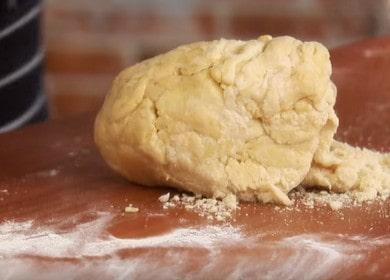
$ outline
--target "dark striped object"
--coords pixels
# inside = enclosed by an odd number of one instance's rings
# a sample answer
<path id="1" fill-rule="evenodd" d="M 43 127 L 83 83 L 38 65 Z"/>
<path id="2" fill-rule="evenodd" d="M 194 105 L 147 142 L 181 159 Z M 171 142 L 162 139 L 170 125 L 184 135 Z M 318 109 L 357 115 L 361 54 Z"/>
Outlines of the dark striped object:
<path id="1" fill-rule="evenodd" d="M 41 4 L 39 0 L 0 0 L 0 133 L 12 130 L 31 123 L 43 120 L 47 118 L 47 108 L 45 96 L 43 94 L 42 79 L 43 61 L 44 55 L 41 47 L 40 24 Z"/>

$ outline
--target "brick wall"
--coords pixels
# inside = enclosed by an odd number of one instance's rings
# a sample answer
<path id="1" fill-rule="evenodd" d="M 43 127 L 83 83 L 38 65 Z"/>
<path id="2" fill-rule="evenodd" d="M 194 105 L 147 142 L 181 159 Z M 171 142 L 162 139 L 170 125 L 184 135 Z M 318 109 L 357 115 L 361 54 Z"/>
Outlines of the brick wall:
<path id="1" fill-rule="evenodd" d="M 47 0 L 45 4 L 44 19 L 44 33 L 47 51 L 47 92 L 50 100 L 52 116 L 65 116 L 84 111 L 93 110 L 100 106 L 102 99 L 108 90 L 112 79 L 123 68 L 136 62 L 172 48 L 182 43 L 223 37 L 244 39 L 256 37 L 261 34 L 283 35 L 288 34 L 306 40 L 318 40 L 331 47 L 367 37 L 390 33 L 390 0 L 249 0 L 81 0 Z"/>

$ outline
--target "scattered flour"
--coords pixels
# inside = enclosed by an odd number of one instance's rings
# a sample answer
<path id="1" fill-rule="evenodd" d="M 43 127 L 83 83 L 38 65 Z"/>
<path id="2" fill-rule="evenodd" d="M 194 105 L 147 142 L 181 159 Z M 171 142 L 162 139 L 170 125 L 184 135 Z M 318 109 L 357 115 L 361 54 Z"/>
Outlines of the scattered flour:
<path id="1" fill-rule="evenodd" d="M 181 228 L 158 235 L 141 238 L 118 238 L 109 234 L 106 230 L 114 216 L 107 212 L 101 212 L 95 220 L 81 224 L 66 232 L 57 229 L 53 226 L 35 227 L 33 221 L 8 221 L 0 224 L 0 279 L 24 279 L 27 274 L 29 279 L 75 278 L 79 279 L 89 275 L 96 275 L 97 279 L 128 278 L 139 278 L 140 274 L 145 279 L 170 279 L 175 278 L 202 279 L 215 275 L 228 279 L 256 278 L 259 274 L 264 279 L 316 279 L 335 278 L 341 274 L 348 279 L 348 272 L 361 263 L 379 246 L 390 246 L 390 236 L 373 238 L 357 235 L 321 234 L 305 234 L 289 236 L 273 241 L 271 232 L 259 233 L 248 237 L 242 230 L 231 225 L 209 226 L 194 228 Z M 162 255 L 145 251 L 123 258 L 116 254 L 122 250 L 141 248 L 161 248 Z M 385 267 L 387 260 L 377 259 L 375 265 Z M 195 270 L 190 267 L 200 261 L 199 268 Z M 50 258 L 49 265 L 43 265 L 46 257 Z M 77 262 L 62 261 L 76 258 Z M 231 250 L 237 253 L 232 254 Z"/>
<path id="2" fill-rule="evenodd" d="M 20 222 L 8 221 L 0 224 L 0 256 L 7 257 L 21 255 L 28 255 L 54 257 L 73 257 L 78 258 L 88 256 L 103 256 L 115 254 L 118 250 L 125 249 L 145 248 L 154 247 L 185 247 L 208 248 L 226 243 L 232 244 L 243 239 L 239 230 L 230 226 L 209 226 L 198 228 L 180 228 L 164 234 L 144 238 L 124 239 L 118 238 L 108 234 L 104 231 L 114 216 L 110 213 L 104 212 L 99 214 L 96 220 L 79 225 L 69 232 L 59 232 L 49 227 L 34 228 L 32 220 Z"/>

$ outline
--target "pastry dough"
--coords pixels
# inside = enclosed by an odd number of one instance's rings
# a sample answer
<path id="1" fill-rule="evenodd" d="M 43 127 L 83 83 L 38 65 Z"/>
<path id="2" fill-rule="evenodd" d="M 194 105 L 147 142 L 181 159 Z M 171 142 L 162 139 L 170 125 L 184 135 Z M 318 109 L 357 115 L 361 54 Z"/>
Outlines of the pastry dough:
<path id="1" fill-rule="evenodd" d="M 328 49 L 316 42 L 302 42 L 291 37 L 280 37 L 262 36 L 256 40 L 242 41 L 224 39 L 208 42 L 200 42 L 182 46 L 171 51 L 135 65 L 122 71 L 115 80 L 95 123 L 95 140 L 104 158 L 111 167 L 131 181 L 149 186 L 171 186 L 210 197 L 223 198 L 232 194 L 243 200 L 253 200 L 289 204 L 288 192 L 303 182 L 307 185 L 320 185 L 329 188 L 332 183 L 339 184 L 343 179 L 333 181 L 335 166 L 341 162 L 330 152 L 338 120 L 333 108 L 336 100 L 336 89 L 330 78 L 331 66 Z M 339 186 L 337 190 L 342 191 L 350 183 Z M 313 162 L 313 169 L 309 172 Z"/>

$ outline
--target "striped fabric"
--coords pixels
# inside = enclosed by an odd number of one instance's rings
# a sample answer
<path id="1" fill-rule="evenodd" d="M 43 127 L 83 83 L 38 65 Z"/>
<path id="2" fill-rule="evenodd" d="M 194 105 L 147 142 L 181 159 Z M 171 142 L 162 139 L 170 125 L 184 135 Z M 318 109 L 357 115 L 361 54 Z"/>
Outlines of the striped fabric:
<path id="1" fill-rule="evenodd" d="M 1 0 L 0 3 L 0 133 L 9 131 L 23 126 L 27 124 L 43 120 L 47 118 L 47 109 L 46 100 L 42 90 L 42 70 L 44 55 L 41 45 L 40 30 L 40 22 L 41 4 L 39 0 Z"/>

